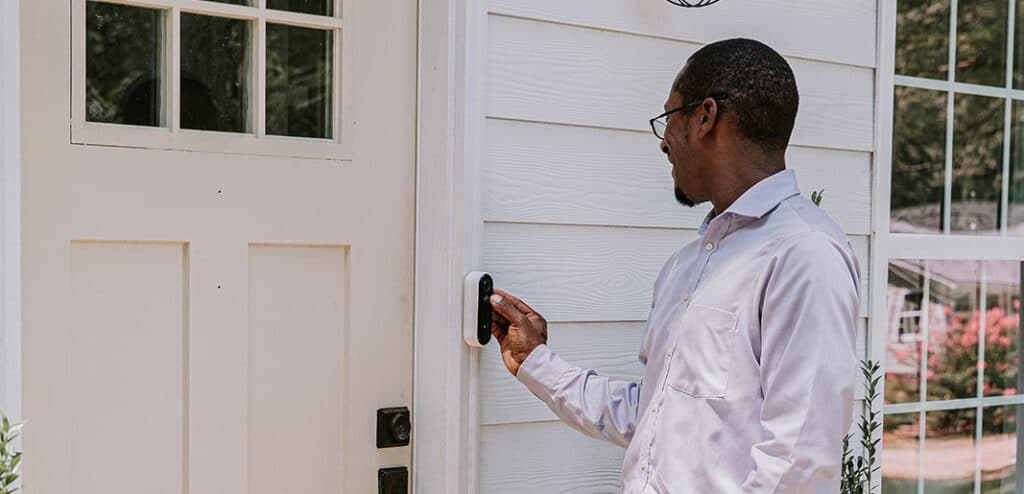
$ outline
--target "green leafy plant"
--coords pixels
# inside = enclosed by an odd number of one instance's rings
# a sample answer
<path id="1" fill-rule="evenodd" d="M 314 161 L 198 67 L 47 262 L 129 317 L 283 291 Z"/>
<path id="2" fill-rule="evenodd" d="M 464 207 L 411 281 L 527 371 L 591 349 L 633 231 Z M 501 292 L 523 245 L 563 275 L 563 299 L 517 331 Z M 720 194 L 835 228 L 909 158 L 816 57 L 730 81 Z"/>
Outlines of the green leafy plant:
<path id="1" fill-rule="evenodd" d="M 878 397 L 878 387 L 881 380 L 880 365 L 876 362 L 867 360 L 862 362 L 861 369 L 865 390 L 864 407 L 859 425 L 861 451 L 855 454 L 851 449 L 850 443 L 853 435 L 849 433 L 843 441 L 841 483 L 840 494 L 869 494 L 873 492 L 871 481 L 872 476 L 880 467 L 876 465 L 879 440 L 873 437 L 881 425 L 878 420 L 878 413 L 873 406 Z"/>
<path id="2" fill-rule="evenodd" d="M 0 494 L 11 494 L 20 489 L 14 486 L 20 475 L 22 453 L 15 450 L 15 441 L 21 434 L 21 430 L 25 423 L 23 422 L 12 424 L 6 416 L 2 416 L 2 424 L 0 424 Z"/>
<path id="3" fill-rule="evenodd" d="M 816 206 L 820 207 L 823 197 L 823 193 L 825 189 L 820 190 L 822 191 L 812 191 L 810 199 Z"/>

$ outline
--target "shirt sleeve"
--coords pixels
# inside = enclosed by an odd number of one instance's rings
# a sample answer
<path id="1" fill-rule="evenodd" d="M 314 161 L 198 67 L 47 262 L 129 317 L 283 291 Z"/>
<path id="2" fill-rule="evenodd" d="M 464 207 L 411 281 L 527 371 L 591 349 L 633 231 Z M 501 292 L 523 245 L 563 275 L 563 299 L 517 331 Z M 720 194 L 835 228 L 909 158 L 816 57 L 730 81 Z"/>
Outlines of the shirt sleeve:
<path id="1" fill-rule="evenodd" d="M 780 245 L 764 285 L 761 313 L 761 386 L 764 398 L 760 415 L 765 440 L 754 445 L 750 453 L 755 467 L 742 486 L 743 493 L 838 493 L 841 468 L 841 445 L 852 421 L 857 362 L 856 347 L 856 321 L 859 305 L 859 265 L 850 250 L 823 233 L 808 233 L 786 240 Z"/>
<path id="2" fill-rule="evenodd" d="M 627 447 L 636 428 L 638 404 L 641 384 L 637 382 L 617 381 L 599 375 L 594 371 L 572 366 L 551 351 L 547 345 L 539 345 L 518 368 L 517 379 L 539 398 L 564 422 L 573 428 L 591 437 L 609 442 L 622 447 Z"/>

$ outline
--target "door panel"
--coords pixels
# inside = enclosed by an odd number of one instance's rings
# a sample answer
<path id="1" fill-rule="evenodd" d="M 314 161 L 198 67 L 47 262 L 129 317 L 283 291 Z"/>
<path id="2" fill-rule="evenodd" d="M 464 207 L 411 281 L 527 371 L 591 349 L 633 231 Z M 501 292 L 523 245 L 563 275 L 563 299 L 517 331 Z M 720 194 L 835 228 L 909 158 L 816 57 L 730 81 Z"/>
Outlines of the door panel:
<path id="1" fill-rule="evenodd" d="M 416 3 L 355 0 L 345 24 L 351 49 L 345 51 L 352 100 L 336 107 L 347 109 L 349 161 L 71 144 L 71 33 L 68 25 L 74 0 L 41 0 L 22 3 L 23 271 L 24 416 L 30 421 L 24 440 L 26 485 L 28 494 L 168 493 L 213 494 L 298 492 L 311 494 L 375 492 L 378 467 L 410 465 L 410 448 L 378 450 L 375 445 L 376 409 L 409 405 L 412 397 L 412 349 L 416 72 Z"/>

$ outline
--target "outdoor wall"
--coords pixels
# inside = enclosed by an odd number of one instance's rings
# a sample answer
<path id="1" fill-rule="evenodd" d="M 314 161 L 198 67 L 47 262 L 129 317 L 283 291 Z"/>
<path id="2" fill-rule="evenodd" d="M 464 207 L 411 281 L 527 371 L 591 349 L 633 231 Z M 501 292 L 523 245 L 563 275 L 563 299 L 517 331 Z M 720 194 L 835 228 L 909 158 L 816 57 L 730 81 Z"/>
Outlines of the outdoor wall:
<path id="1" fill-rule="evenodd" d="M 763 40 L 788 58 L 796 74 L 802 102 L 787 162 L 797 173 L 803 193 L 825 189 L 823 206 L 851 236 L 864 272 L 859 345 L 864 357 L 870 283 L 869 260 L 876 25 L 875 0 L 726 0 L 706 9 L 682 9 L 659 0 L 491 0 L 486 30 L 487 49 L 485 73 L 486 141 L 482 180 L 484 268 L 494 274 L 497 285 L 520 296 L 550 320 L 550 346 L 569 361 L 621 379 L 639 379 L 642 370 L 636 356 L 655 277 L 666 258 L 696 235 L 696 229 L 710 206 L 688 210 L 675 203 L 669 166 L 648 126 L 648 119 L 660 113 L 674 76 L 689 55 L 706 42 L 740 36 Z M 485 350 L 480 379 L 480 434 L 479 493 L 616 492 L 623 450 L 582 436 L 566 427 L 504 369 L 494 344 Z"/>

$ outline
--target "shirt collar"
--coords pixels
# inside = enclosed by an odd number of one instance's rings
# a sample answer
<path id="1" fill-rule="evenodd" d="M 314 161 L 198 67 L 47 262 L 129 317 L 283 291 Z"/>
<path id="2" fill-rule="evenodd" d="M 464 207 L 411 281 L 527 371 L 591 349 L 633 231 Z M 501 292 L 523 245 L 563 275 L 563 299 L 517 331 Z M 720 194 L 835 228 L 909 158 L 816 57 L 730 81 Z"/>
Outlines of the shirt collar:
<path id="1" fill-rule="evenodd" d="M 744 192 L 721 216 L 734 215 L 756 219 L 760 218 L 772 210 L 783 201 L 800 193 L 794 171 L 786 169 L 763 179 Z M 713 208 L 705 218 L 699 229 L 699 234 L 703 236 L 709 224 L 718 216 Z"/>

